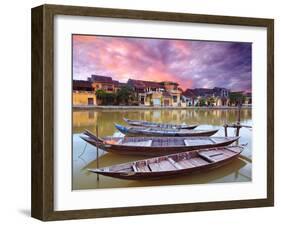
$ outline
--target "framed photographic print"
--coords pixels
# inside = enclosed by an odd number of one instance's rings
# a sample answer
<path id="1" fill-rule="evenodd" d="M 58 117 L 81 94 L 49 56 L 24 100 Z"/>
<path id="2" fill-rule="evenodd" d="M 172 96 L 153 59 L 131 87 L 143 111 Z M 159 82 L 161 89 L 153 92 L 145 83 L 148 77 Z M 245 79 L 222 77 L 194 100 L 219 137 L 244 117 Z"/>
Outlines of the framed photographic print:
<path id="1" fill-rule="evenodd" d="M 143 11 L 52 5 L 43 5 L 32 9 L 32 216 L 42 220 L 57 220 L 195 211 L 274 206 L 274 55 L 274 21 L 270 19 Z"/>

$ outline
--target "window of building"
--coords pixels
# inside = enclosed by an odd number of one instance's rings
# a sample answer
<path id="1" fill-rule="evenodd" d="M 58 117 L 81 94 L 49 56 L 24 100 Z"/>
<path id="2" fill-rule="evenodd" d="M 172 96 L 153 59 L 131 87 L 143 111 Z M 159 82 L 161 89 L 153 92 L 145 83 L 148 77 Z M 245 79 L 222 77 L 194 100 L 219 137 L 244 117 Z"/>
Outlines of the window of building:
<path id="1" fill-rule="evenodd" d="M 92 98 L 88 98 L 88 105 L 93 105 L 94 103 L 94 99 Z"/>
<path id="2" fill-rule="evenodd" d="M 144 104 L 144 100 L 145 100 L 144 96 L 141 96 L 140 100 L 141 104 Z"/>
<path id="3" fill-rule="evenodd" d="M 173 102 L 176 103 L 177 101 L 177 96 L 173 96 Z"/>

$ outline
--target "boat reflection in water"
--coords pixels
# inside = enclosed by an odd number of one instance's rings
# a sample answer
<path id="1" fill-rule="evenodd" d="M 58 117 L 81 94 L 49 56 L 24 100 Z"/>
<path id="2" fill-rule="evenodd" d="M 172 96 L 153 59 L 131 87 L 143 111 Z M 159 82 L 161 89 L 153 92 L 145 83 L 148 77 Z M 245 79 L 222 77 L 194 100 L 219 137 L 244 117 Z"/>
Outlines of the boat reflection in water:
<path id="1" fill-rule="evenodd" d="M 87 168 L 96 168 L 96 148 L 89 144 L 85 146 L 86 143 L 80 138 L 81 133 L 86 129 L 95 132 L 95 127 L 98 121 L 99 129 L 99 137 L 110 136 L 122 136 L 122 134 L 116 130 L 113 123 L 118 123 L 122 125 L 127 125 L 122 118 L 126 118 L 149 121 L 179 124 L 183 123 L 200 125 L 195 129 L 204 130 L 219 129 L 215 136 L 224 136 L 224 130 L 222 126 L 225 122 L 232 123 L 236 122 L 237 116 L 237 110 L 233 109 L 213 109 L 198 109 L 170 110 L 84 110 L 78 111 L 74 110 L 73 115 L 73 189 L 115 188 L 122 187 L 154 186 L 169 185 L 199 184 L 204 183 L 235 182 L 247 182 L 251 181 L 252 169 L 251 163 L 252 153 L 252 142 L 251 131 L 247 128 L 240 129 L 240 135 L 239 144 L 249 143 L 244 149 L 240 157 L 232 161 L 231 163 L 214 170 L 173 178 L 165 179 L 154 181 L 130 181 L 107 177 L 101 175 L 98 182 L 95 174 L 89 172 Z M 100 149 L 99 167 L 104 167 L 148 158 L 144 156 L 131 156 L 108 153 Z M 251 109 L 241 109 L 241 123 L 247 125 L 251 125 Z M 235 130 L 229 129 L 228 136 L 235 136 Z"/>

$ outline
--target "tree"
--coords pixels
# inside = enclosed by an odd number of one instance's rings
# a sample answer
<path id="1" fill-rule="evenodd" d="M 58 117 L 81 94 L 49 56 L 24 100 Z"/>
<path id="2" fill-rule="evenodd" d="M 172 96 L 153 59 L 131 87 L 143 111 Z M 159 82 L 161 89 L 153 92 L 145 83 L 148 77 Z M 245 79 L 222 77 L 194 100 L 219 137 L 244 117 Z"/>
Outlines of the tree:
<path id="1" fill-rule="evenodd" d="M 106 92 L 103 90 L 96 90 L 95 94 L 96 94 L 97 99 L 99 100 L 100 104 L 104 104 L 106 96 Z"/>
<path id="2" fill-rule="evenodd" d="M 117 91 L 116 98 L 118 103 L 121 104 L 127 104 L 125 105 L 131 104 L 137 100 L 134 90 L 132 89 L 133 88 L 127 85 L 125 85 L 121 87 L 120 90 Z"/>
<path id="3" fill-rule="evenodd" d="M 236 107 L 238 104 L 242 104 L 244 103 L 246 98 L 245 95 L 244 96 L 242 92 L 232 92 L 229 94 L 230 104 L 233 105 L 233 103 Z"/>
<path id="4" fill-rule="evenodd" d="M 206 106 L 206 98 L 203 97 L 199 99 L 199 106 Z"/>
<path id="5" fill-rule="evenodd" d="M 209 106 L 214 106 L 215 101 L 214 97 L 209 97 L 207 100 Z"/>
<path id="6" fill-rule="evenodd" d="M 111 105 L 115 104 L 116 100 L 116 95 L 113 93 L 107 93 L 106 91 L 102 90 L 97 90 L 96 92 L 96 96 L 99 101 L 100 104 L 105 105 Z"/>

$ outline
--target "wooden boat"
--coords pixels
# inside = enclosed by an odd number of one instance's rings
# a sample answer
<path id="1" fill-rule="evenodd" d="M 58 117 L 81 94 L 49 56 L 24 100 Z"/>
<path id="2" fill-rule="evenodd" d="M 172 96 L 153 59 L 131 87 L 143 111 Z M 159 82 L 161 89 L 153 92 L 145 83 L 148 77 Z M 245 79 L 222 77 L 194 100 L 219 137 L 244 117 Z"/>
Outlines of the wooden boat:
<path id="1" fill-rule="evenodd" d="M 215 147 L 226 146 L 231 144 L 239 139 L 239 137 L 111 137 L 99 138 L 97 137 L 89 131 L 85 131 L 83 136 L 80 137 L 87 142 L 102 149 L 106 151 L 119 154 L 132 155 L 157 156 L 165 155 L 183 152 L 195 150 L 205 148 L 210 148 Z"/>
<path id="2" fill-rule="evenodd" d="M 216 133 L 219 130 L 200 130 L 180 129 L 171 129 L 161 128 L 141 127 L 136 127 L 130 126 L 132 127 L 126 127 L 115 123 L 115 127 L 122 133 L 128 136 L 169 136 L 167 137 L 175 136 L 179 137 L 194 136 L 210 136 Z"/>
<path id="3" fill-rule="evenodd" d="M 133 180 L 150 179 L 159 179 L 189 174 L 197 171 L 208 170 L 216 168 L 224 165 L 230 162 L 239 156 L 239 155 L 243 150 L 243 146 L 228 146 L 226 147 L 221 147 L 208 149 L 204 149 L 187 152 L 180 153 L 158 157 L 142 160 L 115 165 L 98 169 L 88 169 L 89 171 L 106 176 L 123 179 Z"/>
<path id="4" fill-rule="evenodd" d="M 129 125 L 136 126 L 150 127 L 163 128 L 180 129 L 193 129 L 197 127 L 199 125 L 192 125 L 182 124 L 178 124 L 160 123 L 153 122 L 138 120 L 132 120 L 125 118 L 123 118 Z"/>

